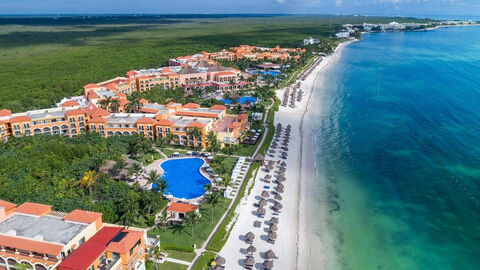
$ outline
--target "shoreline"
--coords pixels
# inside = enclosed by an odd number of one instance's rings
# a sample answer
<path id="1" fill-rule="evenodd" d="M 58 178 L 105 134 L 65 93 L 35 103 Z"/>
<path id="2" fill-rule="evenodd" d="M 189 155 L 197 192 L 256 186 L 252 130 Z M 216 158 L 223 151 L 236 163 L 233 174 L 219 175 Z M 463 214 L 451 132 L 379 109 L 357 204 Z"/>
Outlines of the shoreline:
<path id="1" fill-rule="evenodd" d="M 254 203 L 261 199 L 260 195 L 267 185 L 272 189 L 274 185 L 265 183 L 263 179 L 268 173 L 261 169 L 257 173 L 251 193 L 244 197 L 236 210 L 238 216 L 225 245 L 219 253 L 222 257 L 226 258 L 226 269 L 239 269 L 243 267 L 243 261 L 247 253 L 246 250 L 249 245 L 245 243 L 244 235 L 248 232 L 252 232 L 256 235 L 253 244 L 257 250 L 253 255 L 255 260 L 254 269 L 260 269 L 264 259 L 264 253 L 268 250 L 272 249 L 278 258 L 274 260 L 274 269 L 307 269 L 302 266 L 305 256 L 305 247 L 309 247 L 311 243 L 307 240 L 308 234 L 305 230 L 307 221 L 305 213 L 306 207 L 304 207 L 308 186 L 314 178 L 315 173 L 312 148 L 314 144 L 312 140 L 313 132 L 310 122 L 306 116 L 310 114 L 310 103 L 319 77 L 332 61 L 338 58 L 343 48 L 356 40 L 349 40 L 338 45 L 333 54 L 323 58 L 301 84 L 300 88 L 304 93 L 303 100 L 294 108 L 281 106 L 275 114 L 274 121 L 275 127 L 279 122 L 284 127 L 291 124 L 291 139 L 288 154 L 285 176 L 287 180 L 284 184 L 285 188 L 282 202 L 283 208 L 280 214 L 276 216 L 280 221 L 278 225 L 277 239 L 274 245 L 265 241 L 268 230 L 267 224 L 269 219 L 274 216 L 269 208 L 273 202 L 273 195 L 268 199 L 267 212 L 264 218 L 259 218 L 254 214 L 256 210 Z M 278 154 L 271 156 L 265 156 L 266 160 L 281 161 Z M 286 89 L 276 90 L 277 97 L 282 98 Z M 254 220 L 262 221 L 261 227 L 253 227 Z"/>

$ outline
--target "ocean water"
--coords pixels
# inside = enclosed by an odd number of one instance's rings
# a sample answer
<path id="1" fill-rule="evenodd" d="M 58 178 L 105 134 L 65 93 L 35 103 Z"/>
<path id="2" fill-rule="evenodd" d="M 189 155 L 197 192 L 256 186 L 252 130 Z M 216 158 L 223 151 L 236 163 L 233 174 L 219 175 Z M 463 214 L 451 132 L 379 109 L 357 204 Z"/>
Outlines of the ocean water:
<path id="1" fill-rule="evenodd" d="M 321 106 L 314 106 L 316 142 L 317 189 L 325 191 L 316 202 L 327 208 L 326 231 L 318 229 L 314 232 L 322 241 L 330 237 L 328 269 L 403 269 L 407 270 L 420 269 L 480 269 L 480 27 L 456 27 L 423 32 L 383 33 L 365 35 L 362 41 L 347 45 L 339 59 L 328 68 L 317 86 L 315 97 Z M 313 217 L 314 222 L 319 222 L 319 217 Z"/>

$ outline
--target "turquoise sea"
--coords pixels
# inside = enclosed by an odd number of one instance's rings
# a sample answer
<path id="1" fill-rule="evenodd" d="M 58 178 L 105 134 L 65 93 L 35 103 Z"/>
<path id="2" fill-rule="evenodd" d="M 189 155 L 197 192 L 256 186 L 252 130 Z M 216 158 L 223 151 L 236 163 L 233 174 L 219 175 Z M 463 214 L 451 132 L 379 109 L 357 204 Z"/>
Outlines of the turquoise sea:
<path id="1" fill-rule="evenodd" d="M 383 269 L 387 270 L 442 269 L 480 269 L 480 27 L 455 27 L 422 32 L 405 32 L 368 34 L 360 41 L 347 46 L 339 59 L 327 69 L 316 96 L 321 105 L 315 114 L 317 184 L 327 191 L 325 200 L 329 211 L 327 217 L 328 234 L 334 239 L 329 248 L 334 255 L 331 269 Z M 326 232 L 316 231 L 322 237 L 327 237 Z"/>

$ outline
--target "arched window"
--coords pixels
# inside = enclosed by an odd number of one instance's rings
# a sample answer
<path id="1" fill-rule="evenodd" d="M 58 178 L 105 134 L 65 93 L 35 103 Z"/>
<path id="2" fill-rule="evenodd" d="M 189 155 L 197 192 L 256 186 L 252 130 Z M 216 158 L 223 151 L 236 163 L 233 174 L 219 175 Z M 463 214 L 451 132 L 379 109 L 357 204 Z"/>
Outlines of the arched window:
<path id="1" fill-rule="evenodd" d="M 110 131 L 108 131 L 107 134 L 107 136 L 113 136 L 114 134 L 114 132 Z"/>
<path id="2" fill-rule="evenodd" d="M 121 135 L 123 134 L 119 131 L 117 131 L 116 130 L 115 135 Z"/>
<path id="3" fill-rule="evenodd" d="M 57 126 L 53 126 L 52 128 L 53 134 L 60 134 L 60 128 Z"/>
<path id="4" fill-rule="evenodd" d="M 123 135 L 129 135 L 131 134 L 127 131 L 125 131 L 124 130 Z"/>
<path id="5" fill-rule="evenodd" d="M 35 266 L 35 270 L 46 270 L 48 269 L 44 266 L 40 264 L 36 264 Z"/>
<path id="6" fill-rule="evenodd" d="M 68 126 L 66 125 L 62 125 L 61 128 L 61 133 L 67 135 L 68 135 Z"/>
<path id="7" fill-rule="evenodd" d="M 42 130 L 37 128 L 35 129 L 34 130 L 34 134 L 37 135 L 42 133 Z"/>
<path id="8" fill-rule="evenodd" d="M 45 127 L 44 129 L 43 127 L 43 133 L 49 135 L 51 135 L 51 129 L 49 127 Z"/>
<path id="9" fill-rule="evenodd" d="M 18 262 L 14 259 L 13 258 L 9 258 L 7 261 L 9 266 L 11 267 L 15 266 Z"/>

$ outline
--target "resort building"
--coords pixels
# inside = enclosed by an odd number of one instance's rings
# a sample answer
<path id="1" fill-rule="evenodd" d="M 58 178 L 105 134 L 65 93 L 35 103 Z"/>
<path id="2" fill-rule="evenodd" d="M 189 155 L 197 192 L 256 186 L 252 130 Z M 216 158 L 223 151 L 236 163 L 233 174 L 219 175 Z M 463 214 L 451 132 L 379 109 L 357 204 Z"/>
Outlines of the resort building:
<path id="1" fill-rule="evenodd" d="M 78 210 L 67 213 L 52 211 L 49 205 L 27 202 L 19 206 L 6 201 L 0 200 L 0 269 L 5 270 L 16 269 L 17 264 L 22 263 L 35 270 L 59 269 L 66 270 L 94 270 L 98 269 L 107 270 L 118 270 L 145 269 L 145 253 L 146 231 L 142 229 L 132 228 L 125 229 L 116 225 L 104 224 L 100 213 Z"/>
<path id="2" fill-rule="evenodd" d="M 184 219 L 187 214 L 188 213 L 193 211 L 197 213 L 198 214 L 199 213 L 199 209 L 198 205 L 188 204 L 189 203 L 176 202 L 172 202 L 167 209 L 167 216 L 170 222 L 171 221 L 176 222 L 180 222 Z"/>

